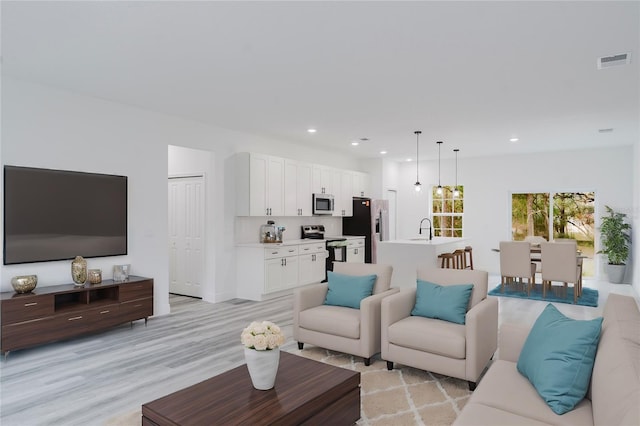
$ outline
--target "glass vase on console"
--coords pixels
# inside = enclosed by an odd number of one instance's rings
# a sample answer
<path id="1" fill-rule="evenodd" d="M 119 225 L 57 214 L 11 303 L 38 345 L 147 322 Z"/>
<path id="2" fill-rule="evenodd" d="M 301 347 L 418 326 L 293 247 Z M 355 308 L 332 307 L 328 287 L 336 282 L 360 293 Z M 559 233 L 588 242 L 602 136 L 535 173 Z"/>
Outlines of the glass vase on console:
<path id="1" fill-rule="evenodd" d="M 74 260 L 72 261 L 71 266 L 71 270 L 72 278 L 76 286 L 82 286 L 87 280 L 87 263 L 85 259 L 81 256 L 76 256 Z"/>

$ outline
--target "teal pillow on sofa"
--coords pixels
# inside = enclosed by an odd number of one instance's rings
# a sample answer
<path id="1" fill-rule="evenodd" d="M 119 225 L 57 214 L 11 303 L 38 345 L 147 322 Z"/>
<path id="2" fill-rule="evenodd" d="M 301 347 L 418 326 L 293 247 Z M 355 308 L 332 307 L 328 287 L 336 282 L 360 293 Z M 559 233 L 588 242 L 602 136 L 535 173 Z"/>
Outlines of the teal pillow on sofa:
<path id="1" fill-rule="evenodd" d="M 328 270 L 328 290 L 324 304 L 327 305 L 341 306 L 359 309 L 361 300 L 372 295 L 374 285 L 378 275 L 353 276 L 340 274 Z"/>
<path id="2" fill-rule="evenodd" d="M 556 414 L 563 414 L 571 410 L 584 398 L 588 389 L 601 330 L 602 317 L 591 320 L 575 320 L 565 316 L 549 303 L 537 319 L 526 340 L 517 363 L 517 370 L 530 381 L 539 394 Z"/>
<path id="3" fill-rule="evenodd" d="M 448 321 L 460 324 L 465 324 L 467 308 L 473 287 L 473 284 L 453 285 L 444 286 L 417 279 L 416 301 L 414 307 L 410 314 L 413 316 L 420 316 Z"/>

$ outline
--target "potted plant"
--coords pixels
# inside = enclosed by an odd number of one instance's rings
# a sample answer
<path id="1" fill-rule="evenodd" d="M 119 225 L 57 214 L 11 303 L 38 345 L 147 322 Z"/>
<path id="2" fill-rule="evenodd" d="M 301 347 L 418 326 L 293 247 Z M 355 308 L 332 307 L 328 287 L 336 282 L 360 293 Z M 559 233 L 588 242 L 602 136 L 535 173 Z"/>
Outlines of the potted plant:
<path id="1" fill-rule="evenodd" d="M 607 272 L 610 282 L 615 283 L 622 283 L 625 272 L 625 263 L 628 257 L 631 240 L 630 232 L 631 228 L 630 224 L 625 221 L 627 215 L 622 213 L 616 212 L 608 206 L 605 206 L 608 215 L 601 217 L 600 235 L 603 248 L 596 253 L 607 255 L 608 259 Z"/>

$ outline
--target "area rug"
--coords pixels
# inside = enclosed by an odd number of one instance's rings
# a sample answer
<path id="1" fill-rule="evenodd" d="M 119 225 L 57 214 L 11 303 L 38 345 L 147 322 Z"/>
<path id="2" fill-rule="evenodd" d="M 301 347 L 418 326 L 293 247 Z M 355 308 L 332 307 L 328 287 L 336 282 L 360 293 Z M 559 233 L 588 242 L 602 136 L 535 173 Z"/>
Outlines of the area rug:
<path id="1" fill-rule="evenodd" d="M 471 395 L 466 381 L 432 373 L 397 364 L 391 372 L 386 369 L 386 362 L 376 358 L 372 359 L 371 366 L 365 366 L 361 358 L 327 350 L 308 345 L 304 350 L 293 349 L 288 352 L 332 365 L 361 372 L 361 418 L 355 424 L 365 426 L 447 426 L 452 424 Z M 140 410 L 114 417 L 104 422 L 105 426 L 137 426 L 141 424 L 141 415 Z"/>
<path id="2" fill-rule="evenodd" d="M 513 284 L 505 285 L 504 292 L 501 292 L 501 286 L 499 283 L 495 288 L 488 292 L 489 295 L 496 296 L 519 298 L 550 302 L 564 303 L 573 304 L 573 300 L 574 290 L 572 285 L 565 290 L 564 286 L 553 286 L 551 291 L 547 290 L 546 297 L 542 298 L 542 288 L 541 284 L 536 284 L 528 297 L 525 285 L 519 284 Z M 598 306 L 598 290 L 583 287 L 582 292 L 582 296 L 577 299 L 577 305 L 596 307 Z"/>

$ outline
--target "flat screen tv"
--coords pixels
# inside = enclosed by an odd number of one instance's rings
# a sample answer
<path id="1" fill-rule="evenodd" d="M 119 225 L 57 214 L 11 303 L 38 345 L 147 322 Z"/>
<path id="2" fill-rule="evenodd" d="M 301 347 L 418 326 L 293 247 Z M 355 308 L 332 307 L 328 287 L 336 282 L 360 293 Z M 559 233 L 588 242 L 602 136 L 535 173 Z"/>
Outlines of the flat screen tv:
<path id="1" fill-rule="evenodd" d="M 4 265 L 72 259 L 76 256 L 96 257 L 127 255 L 127 177 L 114 175 L 13 166 L 4 166 Z"/>

